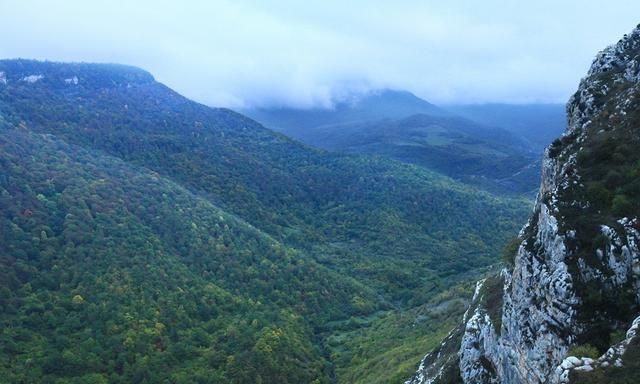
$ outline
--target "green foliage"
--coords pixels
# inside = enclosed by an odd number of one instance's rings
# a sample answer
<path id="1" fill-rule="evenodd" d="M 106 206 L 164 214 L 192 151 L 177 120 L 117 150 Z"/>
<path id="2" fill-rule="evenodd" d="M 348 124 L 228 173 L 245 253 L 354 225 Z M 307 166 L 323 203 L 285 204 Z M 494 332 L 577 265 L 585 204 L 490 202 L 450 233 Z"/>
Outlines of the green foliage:
<path id="1" fill-rule="evenodd" d="M 588 344 L 584 344 L 574 345 L 570 347 L 567 353 L 567 356 L 574 356 L 579 358 L 586 357 L 597 359 L 600 355 L 598 349 L 591 345 L 587 343 Z"/>
<path id="2" fill-rule="evenodd" d="M 590 201 L 597 212 L 597 217 L 606 221 L 615 218 L 636 216 L 640 211 L 640 206 L 637 199 L 631 199 L 630 196 L 637 196 L 640 191 L 640 155 L 637 150 L 638 138 L 635 132 L 637 128 L 633 125 L 618 126 L 615 130 L 607 128 L 604 132 L 594 133 L 605 124 L 611 124 L 607 119 L 606 123 L 598 121 L 590 129 L 589 139 L 582 144 L 583 148 L 578 154 L 578 172 L 587 188 L 584 194 L 576 196 Z M 632 121 L 631 117 L 627 121 Z"/>
<path id="3" fill-rule="evenodd" d="M 39 71 L 68 71 L 55 80 L 56 72 L 45 78 L 56 84 L 13 82 L 0 93 L 0 110 L 8 119 L 33 131 L 51 134 L 75 144 L 105 152 L 139 166 L 143 166 L 192 190 L 291 247 L 301 248 L 313 254 L 316 259 L 390 294 L 392 300 L 420 303 L 422 298 L 414 296 L 432 279 L 424 279 L 425 270 L 446 276 L 490 264 L 499 250 L 497 245 L 523 221 L 528 210 L 526 201 L 498 199 L 465 187 L 422 169 L 376 158 L 323 153 L 292 142 L 231 111 L 212 109 L 181 98 L 159 84 L 143 79 L 125 86 L 94 88 L 93 81 L 103 82 L 112 75 L 110 67 L 67 67 L 50 63 L 50 67 L 38 67 Z M 65 86 L 63 78 L 79 71 L 80 83 L 74 87 Z M 14 63 L 32 63 L 7 61 L 5 73 L 12 74 Z M 47 100 L 45 107 L 34 100 Z"/>
<path id="4" fill-rule="evenodd" d="M 498 244 L 517 229 L 527 210 L 527 201 L 495 198 L 419 168 L 377 158 L 327 154 L 292 142 L 231 111 L 213 109 L 188 101 L 153 80 L 147 72 L 120 66 L 65 65 L 17 60 L 0 62 L 10 81 L 0 87 L 0 221 L 0 374 L 9 382 L 207 382 L 332 382 L 339 364 L 329 359 L 327 325 L 335 323 L 353 331 L 367 326 L 358 320 L 395 308 L 394 316 L 425 303 L 454 283 L 454 277 L 494 262 Z M 414 359 L 421 346 L 413 345 L 410 354 L 401 348 L 389 351 L 385 358 Z M 20 77 L 35 71 L 46 76 L 36 83 L 19 82 Z M 366 359 L 373 359 L 384 351 L 369 347 Z M 64 78 L 78 76 L 78 85 L 65 84 Z M 388 342 L 394 335 L 390 331 L 380 342 Z M 377 345 L 371 337 L 363 345 Z"/>
<path id="5" fill-rule="evenodd" d="M 562 144 L 561 140 L 558 138 L 552 141 L 550 148 L 549 146 L 549 156 L 550 158 L 554 158 L 558 156 L 562 150 Z"/>
<path id="6" fill-rule="evenodd" d="M 606 188 L 603 183 L 595 181 L 597 182 L 590 183 L 587 190 L 587 194 L 589 197 L 591 203 L 596 207 L 602 209 L 606 209 L 609 205 L 612 195 L 611 191 Z"/>
<path id="7" fill-rule="evenodd" d="M 499 274 L 493 274 L 486 278 L 480 293 L 483 299 L 482 305 L 488 313 L 497 335 L 500 335 L 502 322 L 503 296 L 504 278 Z"/>
<path id="8" fill-rule="evenodd" d="M 10 382 L 52 380 L 107 380 L 111 382 L 193 382 L 194 378 L 203 382 L 252 382 L 258 376 L 266 382 L 309 382 L 327 377 L 319 349 L 312 344 L 310 324 L 301 315 L 308 315 L 315 321 L 359 313 L 350 303 L 353 293 L 372 301 L 371 292 L 354 282 L 338 278 L 331 271 L 286 249 L 268 236 L 231 217 L 187 191 L 148 172 L 134 171 L 118 160 L 89 153 L 49 138 L 7 131 L 0 136 L 1 162 L 12 171 L 10 182 L 0 188 L 0 261 L 2 265 L 0 279 L 3 283 L 2 300 L 0 369 Z M 297 297 L 298 292 L 307 292 L 305 301 Z M 44 231 L 48 233 L 46 241 L 36 235 Z M 224 247 L 216 247 L 218 239 Z M 251 265 L 264 267 L 260 271 Z"/>
<path id="9" fill-rule="evenodd" d="M 390 90 L 379 95 L 366 97 L 356 103 L 338 104 L 335 109 L 327 110 L 267 109 L 247 111 L 249 115 L 271 127 L 301 141 L 330 151 L 375 154 L 438 171 L 460 181 L 502 194 L 530 194 L 538 188 L 540 167 L 531 167 L 541 154 L 532 150 L 528 143 L 504 129 L 485 126 L 449 113 L 433 106 L 409 94 L 396 98 Z M 419 105 L 414 108 L 409 107 L 417 100 Z"/>
<path id="10" fill-rule="evenodd" d="M 473 293 L 472 283 L 460 284 L 439 294 L 427 303 L 407 311 L 391 311 L 378 314 L 372 318 L 361 319 L 363 326 L 350 329 L 344 327 L 339 323 L 330 324 L 327 342 L 330 348 L 332 360 L 336 366 L 338 383 L 386 383 L 403 382 L 415 372 L 417 363 L 423 357 L 425 352 L 437 346 L 459 322 Z"/>
<path id="11" fill-rule="evenodd" d="M 501 252 L 502 260 L 505 264 L 509 266 L 513 266 L 515 262 L 515 258 L 519 247 L 522 241 L 518 236 L 514 236 L 506 242 Z"/>
<path id="12" fill-rule="evenodd" d="M 614 215 L 619 216 L 624 216 L 629 212 L 633 210 L 633 205 L 629 198 L 623 194 L 616 194 L 613 198 L 611 204 L 611 210 Z"/>
<path id="13" fill-rule="evenodd" d="M 611 333 L 609 338 L 612 345 L 617 344 L 621 342 L 626 339 L 626 329 L 620 329 Z"/>

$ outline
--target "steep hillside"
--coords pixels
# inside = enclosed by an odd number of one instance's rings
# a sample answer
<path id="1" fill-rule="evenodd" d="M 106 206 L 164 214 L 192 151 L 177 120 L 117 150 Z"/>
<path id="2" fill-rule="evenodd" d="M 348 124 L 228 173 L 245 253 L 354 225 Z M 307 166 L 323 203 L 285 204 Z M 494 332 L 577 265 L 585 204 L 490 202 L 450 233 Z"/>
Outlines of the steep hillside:
<path id="1" fill-rule="evenodd" d="M 443 273 L 453 273 L 458 268 L 486 265 L 496 247 L 490 228 L 498 227 L 501 234 L 510 227 L 523 208 L 519 202 L 505 202 L 463 187 L 428 171 L 374 158 L 328 154 L 305 147 L 273 133 L 250 120 L 228 110 L 212 109 L 187 100 L 158 83 L 145 71 L 119 66 L 64 65 L 23 61 L 8 61 L 0 66 L 8 82 L 0 94 L 0 110 L 8 122 L 35 132 L 50 133 L 75 144 L 100 150 L 140 166 L 144 166 L 189 188 L 276 238 L 317 253 L 327 263 L 341 265 L 349 254 L 375 254 L 377 260 L 387 259 L 391 264 L 362 265 L 356 268 L 366 278 L 378 274 L 377 281 L 392 280 L 386 273 L 395 274 L 392 265 L 399 262 L 414 268 L 440 269 Z M 450 249 L 441 237 L 455 240 L 466 252 Z M 414 288 L 423 272 L 415 272 L 415 276 L 406 276 L 405 282 Z M 497 215 L 518 212 L 506 221 Z M 30 76 L 43 78 L 33 82 L 21 80 Z M 476 211 L 478 216 L 473 222 L 466 219 Z M 436 261 L 433 255 L 444 255 Z"/>
<path id="2" fill-rule="evenodd" d="M 612 46 L 600 53 L 568 104 L 569 123 L 567 131 L 547 149 L 543 167 L 543 178 L 536 206 L 527 224 L 520 233 L 520 244 L 511 269 L 503 272 L 504 281 L 503 291 L 492 289 L 502 299 L 474 308 L 460 337 L 459 359 L 452 360 L 460 374 L 456 382 L 545 383 L 631 383 L 640 380 L 637 368 L 639 361 L 637 328 L 640 322 L 640 225 L 637 220 L 640 213 L 640 127 L 640 27 Z M 412 383 L 451 382 L 437 373 L 451 366 L 441 361 L 421 368 Z"/>
<path id="3" fill-rule="evenodd" d="M 11 60 L 0 62 L 0 196 L 2 281 L 0 322 L 2 326 L 1 373 L 15 382 L 46 380 L 130 382 L 134 381 L 205 382 L 341 382 L 327 339 L 343 330 L 342 323 L 353 319 L 357 329 L 361 317 L 398 314 L 426 302 L 455 282 L 459 275 L 493 263 L 495 251 L 525 213 L 527 202 L 495 198 L 423 169 L 375 157 L 330 154 L 298 144 L 232 111 L 204 107 L 173 92 L 139 69 L 117 65 L 67 64 Z M 411 332 L 408 323 L 394 335 Z M 340 375 L 349 371 L 349 365 L 341 365 Z M 403 354 L 405 363 L 417 357 Z"/>
<path id="4" fill-rule="evenodd" d="M 529 193 L 533 195 L 539 181 L 539 160 L 542 151 L 536 149 L 524 138 L 505 129 L 483 125 L 448 112 L 424 101 L 407 92 L 383 91 L 364 96 L 349 103 L 340 103 L 333 109 L 298 110 L 294 109 L 269 109 L 249 110 L 245 113 L 267 126 L 310 145 L 336 152 L 377 154 L 437 171 L 460 181 L 500 193 Z"/>
<path id="5" fill-rule="evenodd" d="M 320 127 L 309 131 L 303 137 L 304 142 L 332 151 L 354 153 L 373 153 L 408 163 L 431 169 L 465 183 L 482 187 L 496 193 L 524 193 L 531 192 L 539 181 L 539 169 L 540 163 L 535 152 L 520 140 L 501 129 L 483 127 L 471 121 L 455 117 L 442 117 L 420 114 L 396 120 L 387 120 Z"/>
<path id="6" fill-rule="evenodd" d="M 0 278 L 1 334 L 0 371 L 5 382 L 40 382 L 63 378 L 72 382 L 222 382 L 296 382 L 327 381 L 321 352 L 312 342 L 312 326 L 330 319 L 359 313 L 353 298 L 371 302 L 373 292 L 343 276 L 339 276 L 182 188 L 150 171 L 136 170 L 117 159 L 81 149 L 52 137 L 16 130 L 4 130 L 0 136 Z"/>

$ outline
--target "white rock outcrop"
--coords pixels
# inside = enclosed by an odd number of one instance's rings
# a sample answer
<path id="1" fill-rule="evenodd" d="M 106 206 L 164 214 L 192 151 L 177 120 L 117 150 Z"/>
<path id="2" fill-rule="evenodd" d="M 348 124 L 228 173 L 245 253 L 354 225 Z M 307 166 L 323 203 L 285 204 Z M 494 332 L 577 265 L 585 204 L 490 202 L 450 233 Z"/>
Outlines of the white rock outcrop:
<path id="1" fill-rule="evenodd" d="M 37 82 L 44 78 L 44 75 L 37 75 L 33 74 L 35 75 L 30 75 L 22 77 L 20 80 L 32 84 Z"/>
<path id="2" fill-rule="evenodd" d="M 78 77 L 76 76 L 72 76 L 74 77 L 64 79 L 65 84 L 70 85 L 78 85 L 79 81 Z"/>

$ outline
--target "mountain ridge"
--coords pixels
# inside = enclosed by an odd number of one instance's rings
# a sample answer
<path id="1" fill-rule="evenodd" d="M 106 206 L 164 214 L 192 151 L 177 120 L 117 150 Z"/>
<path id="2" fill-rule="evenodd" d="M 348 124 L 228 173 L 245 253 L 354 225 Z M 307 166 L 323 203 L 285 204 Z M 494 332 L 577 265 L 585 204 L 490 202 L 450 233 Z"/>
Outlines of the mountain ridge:
<path id="1" fill-rule="evenodd" d="M 494 250 L 525 212 L 526 200 L 497 198 L 429 171 L 379 157 L 333 154 L 297 143 L 231 110 L 210 108 L 188 100 L 138 70 L 117 66 L 116 82 L 109 78 L 110 66 L 72 65 L 0 60 L 0 110 L 0 211 L 1 217 L 0 280 L 12 289 L 0 290 L 1 324 L 0 370 L 14 381 L 52 380 L 126 382 L 136 381 L 209 382 L 334 382 L 358 369 L 356 346 L 330 344 L 346 330 L 359 330 L 369 325 L 360 319 L 404 312 L 451 288 L 460 272 L 471 273 L 492 263 Z M 400 350 L 391 354 L 404 361 L 415 359 L 419 353 Z M 393 335 L 410 335 L 412 325 L 404 323 Z M 400 373 L 390 370 L 379 376 L 408 374 L 406 366 Z M 146 270 L 154 276 L 145 281 Z"/>
<path id="2" fill-rule="evenodd" d="M 483 104 L 457 105 L 449 105 L 445 107 L 449 111 L 478 122 L 490 126 L 497 126 L 508 130 L 513 133 L 523 137 L 529 141 L 533 147 L 544 149 L 548 144 L 564 132 L 566 124 L 566 104 L 521 104 L 485 103 Z"/>
<path id="3" fill-rule="evenodd" d="M 424 100 L 405 90 L 379 89 L 350 95 L 334 103 L 331 107 L 323 108 L 292 108 L 288 107 L 260 108 L 240 110 L 249 116 L 263 122 L 267 126 L 271 126 L 290 135 L 295 136 L 296 132 L 316 126 L 332 125 L 338 123 L 347 123 L 365 120 L 375 120 L 399 118 L 415 114 L 424 113 L 442 116 L 451 115 L 447 111 Z"/>
<path id="4" fill-rule="evenodd" d="M 640 25 L 618 42 L 598 54 L 567 106 L 568 124 L 566 132 L 545 150 L 540 190 L 533 213 L 506 255 L 510 267 L 478 284 L 477 294 L 462 323 L 440 347 L 447 350 L 447 358 L 428 354 L 409 383 L 564 383 L 629 383 L 638 381 L 640 302 L 640 226 L 638 222 L 640 203 L 637 198 L 640 187 L 637 177 L 640 171 L 638 144 L 640 77 Z M 498 281 L 487 287 L 489 279 Z"/>
<path id="5" fill-rule="evenodd" d="M 439 172 L 462 182 L 488 190 L 493 193 L 533 195 L 539 179 L 538 168 L 542 150 L 530 140 L 536 137 L 535 129 L 526 129 L 529 138 L 525 138 L 519 130 L 504 121 L 502 125 L 495 124 L 497 119 L 484 119 L 492 124 L 481 124 L 466 117 L 483 116 L 477 113 L 462 116 L 454 109 L 437 107 L 407 92 L 381 90 L 354 97 L 356 101 L 337 104 L 334 108 L 320 109 L 267 108 L 243 111 L 268 127 L 295 139 L 319 148 L 341 153 L 366 153 L 377 154 Z M 511 121 L 520 122 L 524 118 L 516 110 L 515 117 L 503 112 L 503 116 L 510 117 Z M 548 132 L 558 128 L 553 123 L 545 125 Z"/>

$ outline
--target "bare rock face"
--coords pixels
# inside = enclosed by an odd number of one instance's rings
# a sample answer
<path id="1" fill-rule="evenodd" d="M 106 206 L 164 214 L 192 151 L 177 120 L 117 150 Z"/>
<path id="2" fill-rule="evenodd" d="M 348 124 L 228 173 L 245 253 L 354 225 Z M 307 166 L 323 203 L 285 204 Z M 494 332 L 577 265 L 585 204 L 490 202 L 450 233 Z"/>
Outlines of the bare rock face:
<path id="1" fill-rule="evenodd" d="M 497 347 L 496 336 L 492 322 L 489 316 L 485 311 L 480 310 L 475 312 L 467 322 L 462 340 L 460 351 L 460 369 L 462 378 L 468 382 L 489 383 L 499 383 L 498 379 L 495 361 L 489 360 L 498 354 Z"/>
<path id="2" fill-rule="evenodd" d="M 627 196 L 598 178 L 604 166 L 608 167 L 607 180 L 614 171 L 628 172 L 635 159 L 624 156 L 623 146 L 636 145 L 640 126 L 640 26 L 616 44 L 599 53 L 577 91 L 567 105 L 568 125 L 566 133 L 546 150 L 543 162 L 541 186 L 532 215 L 520 234 L 521 241 L 512 270 L 503 272 L 503 295 L 501 312 L 501 325 L 498 331 L 489 315 L 491 309 L 478 303 L 467 316 L 457 356 L 461 383 L 504 383 L 509 384 L 568 383 L 571 371 L 589 372 L 601 365 L 622 365 L 625 345 L 633 338 L 640 320 L 640 253 L 638 247 L 640 240 L 640 223 L 638 219 L 638 196 Z M 628 327 L 632 324 L 626 341 L 614 345 L 598 359 L 567 355 L 570 346 L 594 343 L 602 351 L 602 344 L 609 345 L 609 332 Z M 414 377 L 412 384 L 445 382 L 424 374 L 436 368 L 423 365 L 421 378 Z"/>

